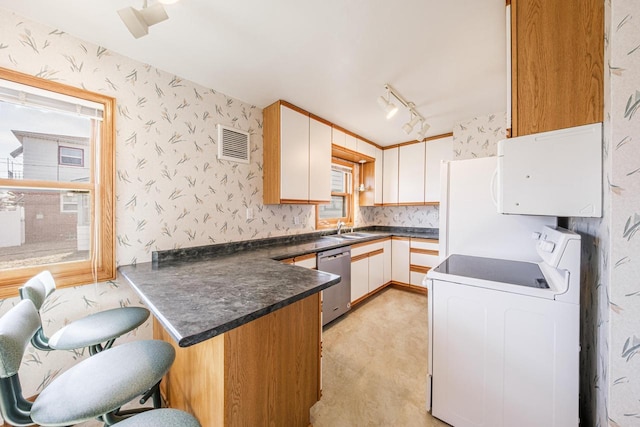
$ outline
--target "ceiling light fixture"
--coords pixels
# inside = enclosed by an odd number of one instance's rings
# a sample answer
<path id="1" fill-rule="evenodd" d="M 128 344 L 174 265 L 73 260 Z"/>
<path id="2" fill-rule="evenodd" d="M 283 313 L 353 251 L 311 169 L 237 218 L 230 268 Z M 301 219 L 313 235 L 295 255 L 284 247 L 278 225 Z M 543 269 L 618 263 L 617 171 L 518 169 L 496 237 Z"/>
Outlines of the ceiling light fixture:
<path id="1" fill-rule="evenodd" d="M 386 118 L 389 119 L 393 117 L 398 111 L 398 107 L 390 101 L 391 92 L 387 84 L 387 94 L 386 99 L 383 95 L 378 98 L 378 103 L 381 108 L 387 113 Z"/>
<path id="2" fill-rule="evenodd" d="M 420 129 L 418 132 L 418 140 L 420 141 L 424 139 L 426 134 L 430 128 L 430 125 L 424 121 L 421 121 L 421 124 Z"/>
<path id="3" fill-rule="evenodd" d="M 411 113 L 412 117 L 410 121 L 406 123 L 402 126 L 402 130 L 408 135 L 412 132 L 417 123 L 422 120 L 420 117 Z"/>
<path id="4" fill-rule="evenodd" d="M 366 162 L 366 160 L 359 160 L 360 167 L 359 171 L 360 179 L 360 184 L 358 188 L 358 192 L 362 192 L 366 191 L 366 188 L 364 184 L 364 178 L 363 167 Z"/>
<path id="5" fill-rule="evenodd" d="M 139 10 L 132 7 L 129 7 L 118 10 L 118 14 L 127 28 L 136 39 L 148 34 L 148 28 L 151 26 L 168 19 L 168 16 L 162 4 L 155 3 L 148 7 L 147 0 L 144 0 L 143 7 Z"/>
<path id="6" fill-rule="evenodd" d="M 405 99 L 392 87 L 388 84 L 385 84 L 384 87 L 386 91 L 386 99 L 383 95 L 378 98 L 378 103 L 382 109 L 387 112 L 387 119 L 393 117 L 397 111 L 397 107 L 391 101 L 391 94 L 401 104 L 409 110 L 410 120 L 402 126 L 403 131 L 408 135 L 412 133 L 416 125 L 420 124 L 417 130 L 418 141 L 422 141 L 430 127 L 425 118 L 415 108 L 415 104 Z M 396 110 L 391 111 L 390 105 Z"/>

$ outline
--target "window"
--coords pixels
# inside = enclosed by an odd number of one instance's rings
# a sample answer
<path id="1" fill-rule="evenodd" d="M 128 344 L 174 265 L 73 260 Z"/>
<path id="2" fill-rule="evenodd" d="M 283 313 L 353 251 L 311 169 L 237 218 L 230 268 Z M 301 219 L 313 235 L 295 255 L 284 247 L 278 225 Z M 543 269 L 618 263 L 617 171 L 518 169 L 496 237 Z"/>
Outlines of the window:
<path id="1" fill-rule="evenodd" d="M 84 167 L 84 152 L 81 148 L 76 148 L 60 146 L 59 149 L 59 165 L 74 166 Z"/>
<path id="2" fill-rule="evenodd" d="M 316 215 L 316 228 L 326 228 L 335 227 L 339 220 L 348 223 L 353 223 L 353 164 L 343 161 L 336 160 L 332 163 L 331 178 L 331 203 L 317 206 Z"/>
<path id="3" fill-rule="evenodd" d="M 17 295 L 17 290 L 26 280 L 44 269 L 51 271 L 60 287 L 113 279 L 115 274 L 113 204 L 114 174 L 114 124 L 115 99 L 109 97 L 0 68 L 0 230 L 0 299 Z"/>

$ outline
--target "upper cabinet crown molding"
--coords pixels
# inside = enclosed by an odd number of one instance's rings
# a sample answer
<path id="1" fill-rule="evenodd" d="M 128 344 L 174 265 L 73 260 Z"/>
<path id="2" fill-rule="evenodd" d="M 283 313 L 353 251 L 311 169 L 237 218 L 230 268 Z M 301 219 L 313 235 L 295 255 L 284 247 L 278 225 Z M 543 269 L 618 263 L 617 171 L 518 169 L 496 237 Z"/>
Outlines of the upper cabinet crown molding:
<path id="1" fill-rule="evenodd" d="M 511 89 L 512 137 L 595 123 L 603 121 L 604 73 L 604 3 L 600 0 L 560 1 L 554 0 L 512 0 L 510 8 L 511 46 Z"/>

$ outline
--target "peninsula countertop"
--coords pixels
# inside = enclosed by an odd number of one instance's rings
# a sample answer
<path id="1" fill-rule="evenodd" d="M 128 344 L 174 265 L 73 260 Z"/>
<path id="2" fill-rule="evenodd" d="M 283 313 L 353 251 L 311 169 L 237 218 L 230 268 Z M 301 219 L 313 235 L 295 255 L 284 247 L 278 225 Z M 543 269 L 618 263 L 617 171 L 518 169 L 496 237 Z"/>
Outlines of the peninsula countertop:
<path id="1" fill-rule="evenodd" d="M 276 239 L 277 244 L 257 244 L 251 241 L 159 252 L 154 254 L 154 262 L 119 267 L 120 273 L 139 295 L 165 329 L 181 347 L 187 347 L 214 337 L 325 289 L 339 282 L 341 278 L 336 275 L 282 263 L 277 260 L 346 245 L 356 242 L 338 242 L 329 236 L 318 236 L 301 240 L 293 236 Z M 423 233 L 394 231 L 384 232 L 376 230 L 375 235 L 362 241 L 394 235 L 405 235 L 437 237 L 437 232 Z"/>

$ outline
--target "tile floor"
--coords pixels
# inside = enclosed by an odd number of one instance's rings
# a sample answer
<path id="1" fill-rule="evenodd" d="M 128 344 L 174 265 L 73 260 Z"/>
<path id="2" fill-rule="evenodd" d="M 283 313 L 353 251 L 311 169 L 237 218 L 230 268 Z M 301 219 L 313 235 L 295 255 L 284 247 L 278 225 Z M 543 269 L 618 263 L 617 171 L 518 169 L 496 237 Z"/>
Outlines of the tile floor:
<path id="1" fill-rule="evenodd" d="M 427 413 L 425 408 L 427 363 L 427 300 L 425 296 L 392 288 L 388 288 L 365 302 L 347 315 L 325 328 L 323 336 L 323 398 L 311 409 L 311 421 L 314 427 L 380 426 L 448 426 Z"/>

